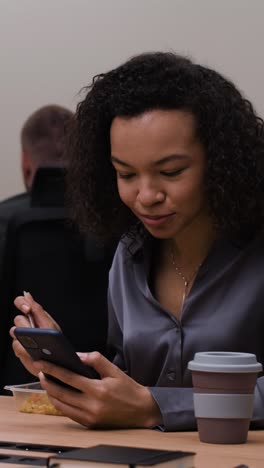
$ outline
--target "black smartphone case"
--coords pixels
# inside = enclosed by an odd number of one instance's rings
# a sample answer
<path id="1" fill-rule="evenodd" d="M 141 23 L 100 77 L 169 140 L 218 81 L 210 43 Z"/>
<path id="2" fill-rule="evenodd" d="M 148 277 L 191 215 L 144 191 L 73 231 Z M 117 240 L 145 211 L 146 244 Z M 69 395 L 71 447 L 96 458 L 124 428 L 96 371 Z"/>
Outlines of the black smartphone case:
<path id="1" fill-rule="evenodd" d="M 53 329 L 33 328 L 22 328 L 16 327 L 14 334 L 26 350 L 33 360 L 45 360 L 72 371 L 80 375 L 90 378 L 100 378 L 97 372 L 92 368 L 84 364 L 79 358 L 71 344 L 62 332 Z M 50 375 L 49 378 L 53 379 Z"/>

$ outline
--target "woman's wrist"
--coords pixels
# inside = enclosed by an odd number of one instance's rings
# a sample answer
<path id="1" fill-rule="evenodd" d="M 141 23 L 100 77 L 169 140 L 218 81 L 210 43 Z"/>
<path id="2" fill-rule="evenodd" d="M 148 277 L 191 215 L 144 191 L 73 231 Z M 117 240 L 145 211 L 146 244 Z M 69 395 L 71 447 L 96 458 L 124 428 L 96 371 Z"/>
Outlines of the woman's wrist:
<path id="1" fill-rule="evenodd" d="M 142 387 L 142 390 L 143 396 L 141 400 L 142 404 L 142 423 L 141 427 L 148 428 L 152 428 L 155 426 L 161 425 L 162 423 L 162 416 L 159 407 L 148 388 L 146 387 Z"/>

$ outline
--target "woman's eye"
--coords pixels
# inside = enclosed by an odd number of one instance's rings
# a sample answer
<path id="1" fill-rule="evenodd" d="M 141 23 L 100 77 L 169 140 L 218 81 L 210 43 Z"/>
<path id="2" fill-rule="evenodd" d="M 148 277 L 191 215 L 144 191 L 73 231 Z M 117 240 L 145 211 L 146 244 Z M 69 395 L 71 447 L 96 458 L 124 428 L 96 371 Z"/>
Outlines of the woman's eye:
<path id="1" fill-rule="evenodd" d="M 176 176 L 182 173 L 185 169 L 186 168 L 181 168 L 183 169 L 179 169 L 172 171 L 162 171 L 161 174 L 167 176 L 167 177 L 171 177 Z"/>
<path id="2" fill-rule="evenodd" d="M 124 179 L 130 179 L 135 175 L 131 173 L 127 174 L 118 172 L 117 174 L 119 178 Z"/>

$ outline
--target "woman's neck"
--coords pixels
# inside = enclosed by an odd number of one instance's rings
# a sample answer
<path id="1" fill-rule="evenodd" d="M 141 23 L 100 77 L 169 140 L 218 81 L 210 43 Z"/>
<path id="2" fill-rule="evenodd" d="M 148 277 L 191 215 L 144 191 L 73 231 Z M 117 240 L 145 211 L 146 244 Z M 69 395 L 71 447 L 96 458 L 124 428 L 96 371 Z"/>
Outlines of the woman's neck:
<path id="1" fill-rule="evenodd" d="M 176 264 L 180 267 L 190 269 L 194 269 L 203 262 L 217 236 L 212 223 L 205 223 L 197 226 L 196 229 L 186 229 L 175 238 L 165 241 L 164 249 L 168 252 L 171 257 L 172 254 Z"/>

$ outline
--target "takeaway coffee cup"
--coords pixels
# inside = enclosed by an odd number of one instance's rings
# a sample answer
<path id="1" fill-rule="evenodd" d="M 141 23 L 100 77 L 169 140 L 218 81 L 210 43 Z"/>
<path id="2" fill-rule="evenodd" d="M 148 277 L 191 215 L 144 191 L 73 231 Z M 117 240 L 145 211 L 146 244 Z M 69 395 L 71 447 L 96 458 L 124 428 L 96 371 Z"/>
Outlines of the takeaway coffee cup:
<path id="1" fill-rule="evenodd" d="M 262 365 L 258 363 L 255 354 L 230 352 L 200 352 L 195 354 L 194 359 L 188 363 L 188 368 L 192 371 L 192 375 L 194 398 L 194 409 L 199 433 L 200 441 L 209 443 L 222 444 L 237 444 L 246 442 L 250 421 L 252 416 L 254 399 L 254 390 L 258 373 L 262 370 Z"/>

